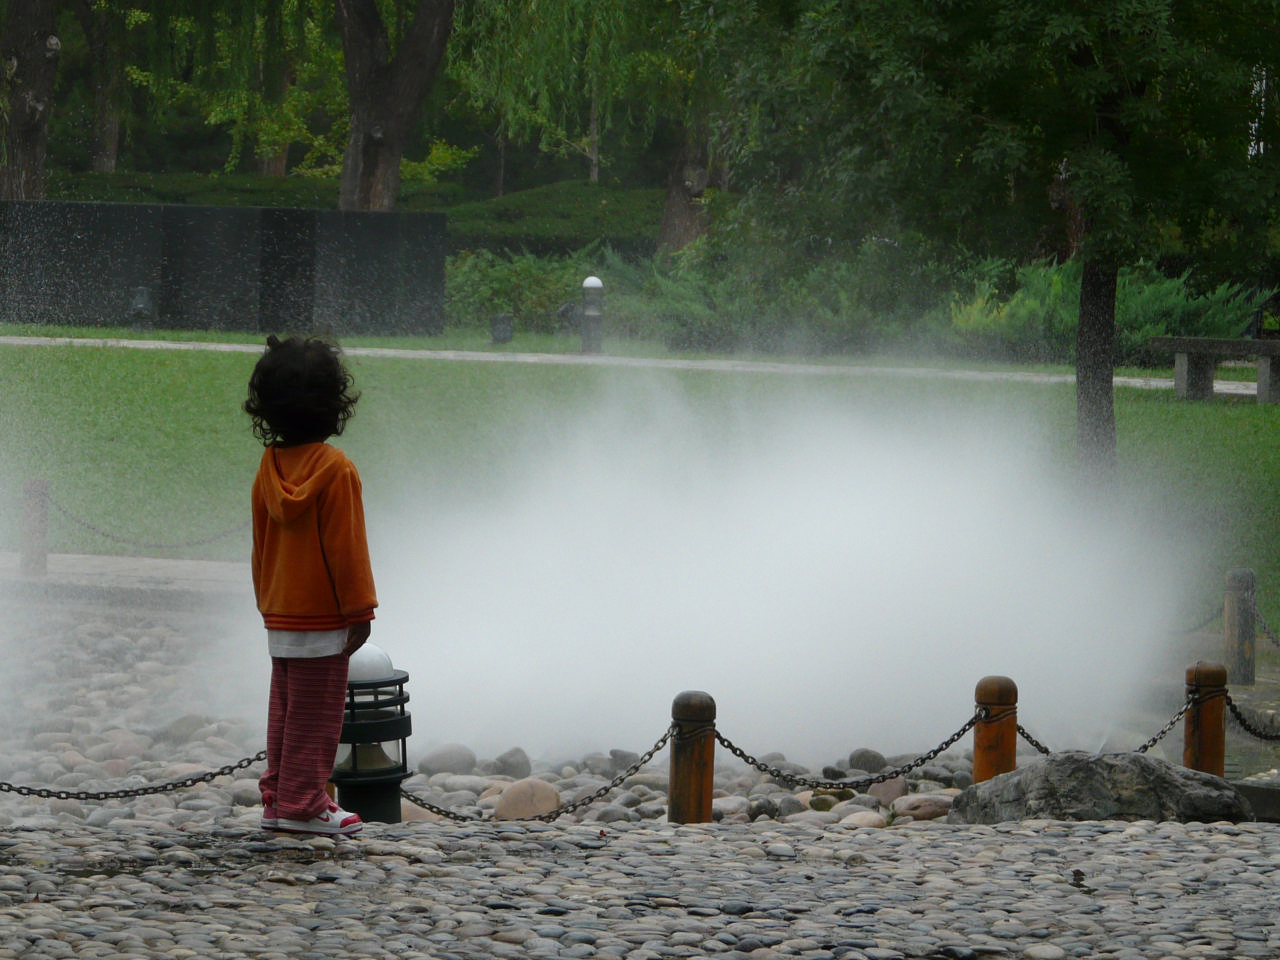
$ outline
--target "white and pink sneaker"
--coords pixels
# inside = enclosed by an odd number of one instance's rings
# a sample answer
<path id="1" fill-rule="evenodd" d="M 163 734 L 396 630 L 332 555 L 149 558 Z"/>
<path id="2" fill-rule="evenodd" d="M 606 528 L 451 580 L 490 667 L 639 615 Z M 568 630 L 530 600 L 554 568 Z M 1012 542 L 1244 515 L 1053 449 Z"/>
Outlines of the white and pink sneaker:
<path id="1" fill-rule="evenodd" d="M 323 835 L 349 835 L 357 833 L 362 829 L 363 823 L 359 815 L 343 810 L 331 801 L 328 809 L 318 816 L 309 820 L 294 820 L 283 818 L 278 818 L 274 829 L 284 832 Z"/>

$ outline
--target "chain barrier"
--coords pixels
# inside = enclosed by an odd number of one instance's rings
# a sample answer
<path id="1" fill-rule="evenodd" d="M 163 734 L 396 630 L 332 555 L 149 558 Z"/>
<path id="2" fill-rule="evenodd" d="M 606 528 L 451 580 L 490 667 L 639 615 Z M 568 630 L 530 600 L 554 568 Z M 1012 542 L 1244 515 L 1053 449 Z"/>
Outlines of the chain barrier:
<path id="1" fill-rule="evenodd" d="M 0 793 L 8 792 L 23 796 L 32 796 L 44 799 L 68 799 L 101 801 L 115 799 L 125 799 L 165 793 L 189 788 L 201 783 L 210 782 L 220 776 L 228 776 L 257 762 L 266 761 L 266 750 L 255 755 L 211 771 L 179 780 L 133 788 L 108 791 L 74 791 L 23 786 L 0 781 Z"/>
<path id="2" fill-rule="evenodd" d="M 1280 733 L 1269 733 L 1256 726 L 1249 720 L 1232 700 L 1229 694 L 1224 694 L 1227 706 L 1235 722 L 1250 735 L 1262 740 L 1272 742 L 1280 741 Z"/>
<path id="3" fill-rule="evenodd" d="M 169 551 L 178 550 L 214 543 L 245 531 L 252 525 L 249 521 L 215 535 L 174 543 L 161 543 L 138 540 L 119 536 L 76 515 L 50 497 L 49 505 L 60 515 L 69 521 L 112 542 L 134 547 Z"/>
<path id="4" fill-rule="evenodd" d="M 1137 749 L 1136 753 L 1145 753 L 1153 747 L 1171 731 L 1186 714 L 1190 708 L 1202 702 L 1206 702 L 1210 697 L 1199 700 L 1193 696 L 1188 696 L 1183 705 L 1164 727 Z"/>
<path id="5" fill-rule="evenodd" d="M 641 755 L 636 762 L 620 773 L 610 782 L 589 795 L 559 807 L 545 814 L 513 819 L 518 820 L 538 821 L 550 823 L 562 816 L 573 813 L 606 796 L 609 792 L 618 787 L 651 761 L 656 754 L 667 744 L 676 732 L 677 726 L 674 722 L 647 752 Z M 476 822 L 485 818 L 460 813 L 431 803 L 402 788 L 401 795 L 414 804 L 428 811 L 457 822 Z"/>
<path id="6" fill-rule="evenodd" d="M 792 786 L 801 786 L 813 789 L 861 789 L 893 779 L 924 765 L 946 751 L 986 716 L 986 708 L 979 708 L 975 713 L 962 727 L 936 747 L 904 765 L 869 777 L 856 780 L 823 780 L 806 778 L 786 773 L 778 768 L 771 766 L 748 754 L 717 731 L 716 738 L 719 743 L 735 756 L 749 765 L 777 780 Z"/>
<path id="7" fill-rule="evenodd" d="M 1275 646 L 1280 647 L 1280 638 L 1274 633 L 1265 620 L 1257 603 L 1256 595 L 1256 591 L 1250 591 L 1247 596 L 1248 603 L 1251 606 L 1256 624 L 1261 627 L 1264 633 Z"/>
<path id="8" fill-rule="evenodd" d="M 925 765 L 949 749 L 990 713 L 986 708 L 978 708 L 973 716 L 953 734 L 937 746 L 904 765 L 856 780 L 832 780 L 807 778 L 787 773 L 752 756 L 717 731 L 715 735 L 719 744 L 748 765 L 785 784 L 813 789 L 863 789 L 906 774 Z M 0 781 L 0 792 L 44 799 L 99 801 L 136 798 L 187 789 L 236 772 L 267 759 L 264 751 L 214 770 L 177 780 L 131 788 L 106 791 L 76 791 L 26 786 Z M 606 796 L 647 765 L 678 733 L 678 725 L 673 722 L 652 747 L 608 783 L 587 795 L 544 814 L 513 819 L 517 820 L 550 822 L 579 810 Z M 1269 733 L 1254 725 L 1231 699 L 1230 695 L 1224 692 L 1200 698 L 1189 696 L 1179 710 L 1157 733 L 1136 749 L 1136 753 L 1145 753 L 1171 732 L 1191 708 L 1219 696 L 1223 697 L 1235 722 L 1252 736 L 1271 742 L 1280 742 L 1280 733 Z M 459 813 L 432 803 L 402 787 L 401 796 L 417 806 L 446 819 L 464 823 L 482 821 L 485 817 Z M 1017 733 L 1042 755 L 1052 752 L 1019 723 Z"/>
<path id="9" fill-rule="evenodd" d="M 1028 732 L 1021 724 L 1017 724 L 1017 732 L 1020 737 L 1029 744 L 1039 753 L 1043 755 L 1051 755 L 1052 751 Z"/>
<path id="10" fill-rule="evenodd" d="M 1224 616 L 1225 603 L 1220 605 L 1216 610 L 1205 619 L 1199 623 L 1191 627 L 1178 631 L 1180 634 L 1192 634 L 1200 632 Z"/>

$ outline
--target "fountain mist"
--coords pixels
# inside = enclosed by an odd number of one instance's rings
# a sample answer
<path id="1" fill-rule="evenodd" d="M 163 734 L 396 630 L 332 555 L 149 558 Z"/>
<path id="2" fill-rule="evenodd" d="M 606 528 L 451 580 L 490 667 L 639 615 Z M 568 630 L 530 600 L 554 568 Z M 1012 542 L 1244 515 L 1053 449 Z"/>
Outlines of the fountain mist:
<path id="1" fill-rule="evenodd" d="M 727 404 L 700 405 L 667 390 L 656 373 L 643 390 L 605 390 L 588 415 L 544 417 L 502 485 L 477 480 L 475 497 L 436 498 L 429 489 L 383 499 L 366 483 L 381 607 L 373 639 L 412 675 L 416 750 L 444 740 L 468 743 L 484 756 L 518 745 L 537 755 L 565 756 L 591 749 L 645 749 L 667 726 L 671 698 L 684 689 L 703 689 L 716 697 L 719 730 L 753 754 L 776 750 L 808 764 L 830 763 L 863 744 L 888 752 L 926 750 L 958 728 L 973 711 L 973 686 L 984 674 L 1006 674 L 1020 685 L 1023 722 L 1058 748 L 1092 746 L 1125 718 L 1081 709 L 1081 703 L 1125 705 L 1152 676 L 1188 569 L 1168 548 L 1108 517 L 1088 517 L 1074 501 L 1040 441 L 1043 425 L 1001 409 L 949 413 L 922 405 L 862 407 L 814 399 L 798 386 L 784 401 L 760 405 L 741 392 Z"/>

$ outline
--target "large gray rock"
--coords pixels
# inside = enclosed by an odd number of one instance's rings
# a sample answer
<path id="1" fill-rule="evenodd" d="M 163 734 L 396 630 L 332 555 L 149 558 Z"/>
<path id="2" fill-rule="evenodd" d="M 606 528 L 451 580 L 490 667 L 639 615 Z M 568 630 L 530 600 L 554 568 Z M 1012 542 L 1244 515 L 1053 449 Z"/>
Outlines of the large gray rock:
<path id="1" fill-rule="evenodd" d="M 477 758 L 474 752 L 464 745 L 453 743 L 438 746 L 430 750 L 419 760 L 418 769 L 423 774 L 430 775 L 441 773 L 468 774 L 474 770 Z"/>
<path id="2" fill-rule="evenodd" d="M 501 775 L 509 776 L 514 780 L 524 779 L 531 775 L 532 767 L 530 759 L 525 751 L 519 747 L 514 747 L 498 756 L 494 762 L 494 773 Z"/>
<path id="3" fill-rule="evenodd" d="M 1225 821 L 1238 822 L 1254 819 L 1248 801 L 1226 780 L 1137 753 L 1101 754 L 1062 752 L 1034 760 L 1016 770 L 965 788 L 955 799 L 946 821 L 953 823 L 986 824 L 1028 819 L 1085 820 Z"/>

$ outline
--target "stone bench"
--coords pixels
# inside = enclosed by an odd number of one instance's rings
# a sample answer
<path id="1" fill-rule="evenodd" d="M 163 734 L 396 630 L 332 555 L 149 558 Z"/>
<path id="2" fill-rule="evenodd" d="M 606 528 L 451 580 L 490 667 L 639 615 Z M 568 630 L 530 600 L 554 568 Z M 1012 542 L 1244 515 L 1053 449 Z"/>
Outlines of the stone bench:
<path id="1" fill-rule="evenodd" d="M 1175 337 L 1156 337 L 1149 340 L 1151 350 L 1174 353 L 1174 381 L 1175 395 L 1181 399 L 1200 400 L 1212 398 L 1216 365 L 1222 359 L 1242 359 L 1253 357 L 1257 359 L 1257 398 L 1259 403 L 1270 403 L 1280 401 L 1280 366 L 1275 362 L 1280 355 L 1280 339 L 1250 339 Z"/>

